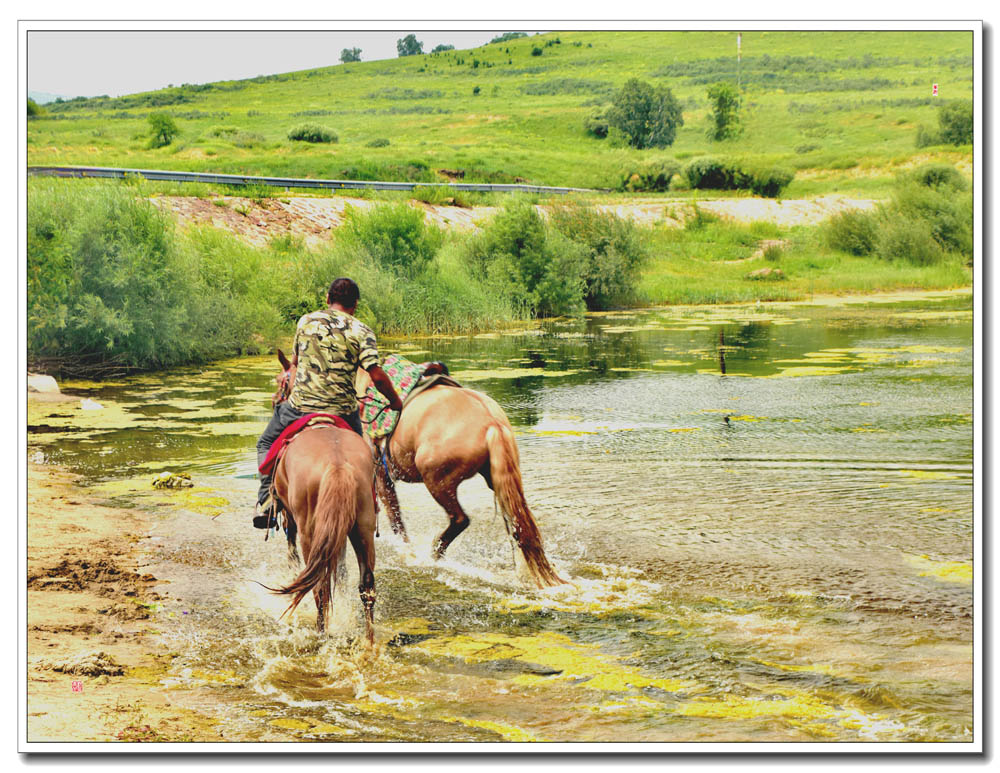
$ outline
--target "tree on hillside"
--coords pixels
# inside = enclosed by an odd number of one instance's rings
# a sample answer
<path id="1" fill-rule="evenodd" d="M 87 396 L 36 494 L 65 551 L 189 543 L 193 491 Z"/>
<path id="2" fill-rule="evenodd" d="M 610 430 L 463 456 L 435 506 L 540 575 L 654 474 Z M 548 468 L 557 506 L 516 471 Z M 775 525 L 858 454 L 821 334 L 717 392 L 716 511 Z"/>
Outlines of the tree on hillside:
<path id="1" fill-rule="evenodd" d="M 455 49 L 454 45 L 446 44 L 438 44 L 430 53 L 439 53 L 447 51 L 450 51 Z"/>
<path id="2" fill-rule="evenodd" d="M 737 136 L 740 132 L 739 114 L 740 100 L 738 90 L 729 82 L 719 82 L 709 87 L 707 95 L 712 107 L 711 124 L 708 133 L 709 140 L 720 141 Z"/>
<path id="3" fill-rule="evenodd" d="M 356 47 L 342 49 L 340 57 L 340 61 L 344 63 L 353 62 L 361 62 L 361 49 Z"/>
<path id="4" fill-rule="evenodd" d="M 418 41 L 413 33 L 405 37 L 397 40 L 397 51 L 399 57 L 418 55 L 423 54 L 422 42 Z"/>
<path id="5" fill-rule="evenodd" d="M 681 108 L 670 89 L 661 86 L 654 89 L 649 83 L 631 78 L 617 94 L 607 115 L 609 124 L 623 133 L 631 146 L 639 148 L 671 146 L 675 140 L 677 128 L 684 125 Z"/>
<path id="6" fill-rule="evenodd" d="M 153 148 L 168 146 L 179 133 L 179 129 L 171 116 L 167 113 L 160 112 L 158 113 L 151 113 L 148 118 L 151 130 L 150 146 Z"/>
<path id="7" fill-rule="evenodd" d="M 490 44 L 497 43 L 501 43 L 516 39 L 528 37 L 527 33 L 523 32 L 506 32 L 490 40 Z"/>
<path id="8" fill-rule="evenodd" d="M 27 116 L 34 116 L 39 115 L 43 112 L 41 108 L 33 99 L 29 98 L 27 100 Z"/>

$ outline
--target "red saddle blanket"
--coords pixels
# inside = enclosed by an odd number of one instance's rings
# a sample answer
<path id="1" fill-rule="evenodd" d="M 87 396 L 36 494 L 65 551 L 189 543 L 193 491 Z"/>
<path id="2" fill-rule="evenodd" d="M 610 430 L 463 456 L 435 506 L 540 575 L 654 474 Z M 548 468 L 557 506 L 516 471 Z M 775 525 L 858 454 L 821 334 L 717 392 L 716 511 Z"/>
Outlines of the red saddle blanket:
<path id="1" fill-rule="evenodd" d="M 354 431 L 346 421 L 338 416 L 325 413 L 309 413 L 286 427 L 272 445 L 266 458 L 259 466 L 259 472 L 263 475 L 268 475 L 272 473 L 282 451 L 298 432 L 315 423 L 335 426 L 339 428 Z"/>

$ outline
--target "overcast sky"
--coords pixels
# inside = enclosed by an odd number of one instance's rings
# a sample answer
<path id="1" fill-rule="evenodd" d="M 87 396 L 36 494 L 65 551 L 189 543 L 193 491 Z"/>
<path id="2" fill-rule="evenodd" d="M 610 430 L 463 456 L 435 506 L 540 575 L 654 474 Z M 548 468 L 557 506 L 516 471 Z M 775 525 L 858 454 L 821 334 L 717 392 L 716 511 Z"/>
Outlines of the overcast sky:
<path id="1" fill-rule="evenodd" d="M 194 84 L 274 74 L 339 64 L 340 52 L 345 48 L 362 48 L 362 61 L 397 57 L 396 41 L 414 30 L 393 31 L 231 31 L 29 31 L 27 35 L 27 73 L 29 90 L 69 97 L 108 95 L 112 97 L 188 83 Z M 477 31 L 414 31 L 426 53 L 442 42 L 460 49 L 480 46 L 508 29 Z"/>

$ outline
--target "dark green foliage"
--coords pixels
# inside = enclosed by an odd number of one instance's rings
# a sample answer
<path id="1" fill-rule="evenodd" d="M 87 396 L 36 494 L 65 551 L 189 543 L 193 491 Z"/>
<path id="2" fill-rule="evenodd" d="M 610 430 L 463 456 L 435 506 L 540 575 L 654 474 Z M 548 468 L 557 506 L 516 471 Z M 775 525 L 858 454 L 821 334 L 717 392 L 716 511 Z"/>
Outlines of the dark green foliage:
<path id="1" fill-rule="evenodd" d="M 523 32 L 507 32 L 490 40 L 490 43 L 501 43 L 517 39 L 528 37 L 527 33 Z"/>
<path id="2" fill-rule="evenodd" d="M 958 253 L 971 260 L 973 252 L 973 218 L 971 193 L 960 194 L 949 188 L 938 189 L 905 182 L 897 187 L 887 208 L 886 220 L 905 220 L 924 223 L 932 237 L 942 250 Z"/>
<path id="3" fill-rule="evenodd" d="M 877 247 L 877 254 L 882 258 L 890 261 L 899 259 L 918 265 L 929 265 L 942 261 L 943 255 L 941 247 L 933 237 L 929 226 L 925 221 L 896 218 L 884 223 L 880 231 Z"/>
<path id="4" fill-rule="evenodd" d="M 619 189 L 632 192 L 641 191 L 653 191 L 660 192 L 668 190 L 672 179 L 675 175 L 680 173 L 680 165 L 672 159 L 665 159 L 659 160 L 651 159 L 643 162 L 633 163 L 623 169 L 618 186 Z"/>
<path id="5" fill-rule="evenodd" d="M 609 124 L 622 132 L 627 138 L 630 145 L 637 148 L 666 147 L 674 143 L 677 128 L 684 125 L 680 105 L 669 89 L 661 86 L 654 89 L 649 83 L 631 78 L 617 94 L 608 113 Z"/>
<path id="6" fill-rule="evenodd" d="M 452 50 L 456 49 L 453 45 L 447 44 L 438 44 L 430 53 L 434 54 Z"/>
<path id="7" fill-rule="evenodd" d="M 725 160 L 708 157 L 697 157 L 684 168 L 684 175 L 692 189 L 751 190 L 755 195 L 776 198 L 781 192 L 794 178 L 794 171 L 783 167 L 754 164 L 731 160 Z"/>
<path id="8" fill-rule="evenodd" d="M 539 47 L 536 46 L 532 48 L 531 55 L 534 56 L 541 56 L 543 52 L 543 49 Z"/>
<path id="9" fill-rule="evenodd" d="M 403 57 L 423 54 L 422 42 L 417 40 L 414 34 L 411 33 L 403 38 L 397 40 L 397 52 L 399 57 Z"/>
<path id="10" fill-rule="evenodd" d="M 32 99 L 28 98 L 27 101 L 27 116 L 30 117 L 34 116 L 41 115 L 43 112 L 42 108 Z"/>
<path id="11" fill-rule="evenodd" d="M 953 166 L 946 164 L 927 164 L 915 170 L 912 174 L 913 180 L 919 184 L 928 187 L 940 189 L 947 188 L 963 192 L 969 190 L 969 183 L 961 173 Z"/>
<path id="12" fill-rule="evenodd" d="M 357 62 L 361 62 L 361 54 L 362 52 L 360 48 L 355 47 L 353 48 L 346 48 L 341 51 L 340 60 L 342 63 Z"/>
<path id="13" fill-rule="evenodd" d="M 584 124 L 585 130 L 590 134 L 600 139 L 606 138 L 608 134 L 609 124 L 607 117 L 602 112 L 593 114 L 586 118 Z"/>
<path id="14" fill-rule="evenodd" d="M 940 108 L 938 116 L 939 121 L 941 142 L 946 144 L 957 145 L 973 144 L 974 121 L 973 105 L 971 101 L 955 100 L 944 105 Z"/>
<path id="15" fill-rule="evenodd" d="M 576 78 L 559 78 L 528 84 L 520 88 L 521 92 L 530 95 L 585 94 L 592 95 L 611 95 L 614 91 L 614 87 L 610 82 Z"/>
<path id="16" fill-rule="evenodd" d="M 553 209 L 550 222 L 563 236 L 585 247 L 587 258 L 582 271 L 584 301 L 588 310 L 604 310 L 633 301 L 640 270 L 648 256 L 635 223 L 612 214 L 577 205 L 564 205 Z"/>
<path id="17" fill-rule="evenodd" d="M 879 226 L 879 220 L 876 214 L 859 210 L 845 210 L 829 218 L 824 228 L 824 237 L 826 242 L 831 248 L 841 250 L 858 256 L 869 255 L 874 252 L 878 240 Z"/>
<path id="18" fill-rule="evenodd" d="M 381 147 L 386 147 L 390 145 L 390 141 L 386 138 L 376 138 L 366 143 L 367 148 L 368 147 L 376 148 Z"/>
<path id="19" fill-rule="evenodd" d="M 168 113 L 152 113 L 148 116 L 148 120 L 150 127 L 150 147 L 155 148 L 163 147 L 169 145 L 179 133 L 179 129 L 173 119 Z"/>
<path id="20" fill-rule="evenodd" d="M 214 265 L 203 244 L 178 240 L 170 220 L 148 201 L 119 186 L 101 186 L 68 193 L 56 185 L 34 185 L 28 215 L 28 343 L 30 360 L 45 360 L 84 369 L 112 361 L 124 367 L 150 368 L 248 351 L 252 332 L 268 332 L 278 320 L 272 309 L 237 297 L 264 278 L 258 266 Z"/>
<path id="21" fill-rule="evenodd" d="M 443 243 L 444 235 L 441 230 L 424 222 L 424 212 L 403 203 L 393 204 L 379 204 L 367 211 L 348 207 L 345 213 L 345 223 L 338 232 L 338 238 L 364 249 L 379 265 L 397 270 L 410 276 L 418 275 L 425 269 Z"/>
<path id="22" fill-rule="evenodd" d="M 513 298 L 517 303 L 532 310 L 537 317 L 580 313 L 584 309 L 582 275 L 587 259 L 585 248 L 573 242 L 554 229 L 547 228 L 544 221 L 533 205 L 524 200 L 508 199 L 499 213 L 484 226 L 481 233 L 469 241 L 466 250 L 466 259 L 474 274 L 503 294 Z"/>
<path id="23" fill-rule="evenodd" d="M 750 189 L 755 195 L 772 198 L 776 198 L 794 179 L 795 172 L 785 167 L 773 166 L 760 166 L 749 171 L 750 183 Z"/>
<path id="24" fill-rule="evenodd" d="M 473 95 L 477 95 L 481 92 L 480 86 L 476 85 L 473 89 Z"/>
<path id="25" fill-rule="evenodd" d="M 739 117 L 740 101 L 739 94 L 735 86 L 727 82 L 720 82 L 711 86 L 707 91 L 707 95 L 712 108 L 711 125 L 708 131 L 708 138 L 714 141 L 722 141 L 738 136 L 740 129 Z"/>
<path id="26" fill-rule="evenodd" d="M 288 139 L 294 141 L 302 141 L 312 143 L 334 143 L 338 142 L 338 136 L 332 131 L 326 128 L 313 124 L 302 124 L 289 130 L 288 135 Z"/>

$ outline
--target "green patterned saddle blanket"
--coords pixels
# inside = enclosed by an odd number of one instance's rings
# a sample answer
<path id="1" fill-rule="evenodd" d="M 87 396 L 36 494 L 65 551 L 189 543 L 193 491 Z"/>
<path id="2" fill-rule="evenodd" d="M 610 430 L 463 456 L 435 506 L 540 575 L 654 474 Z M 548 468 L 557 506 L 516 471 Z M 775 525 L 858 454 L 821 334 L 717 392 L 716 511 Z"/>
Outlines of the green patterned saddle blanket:
<path id="1" fill-rule="evenodd" d="M 430 362 L 415 363 L 395 354 L 386 355 L 381 367 L 392 382 L 404 406 L 408 399 L 428 387 L 438 383 L 461 387 L 461 385 L 446 375 L 438 374 L 424 377 L 424 373 Z M 398 422 L 400 412 L 389 409 L 387 399 L 371 384 L 361 402 L 360 416 L 366 434 L 375 439 L 390 435 Z"/>

